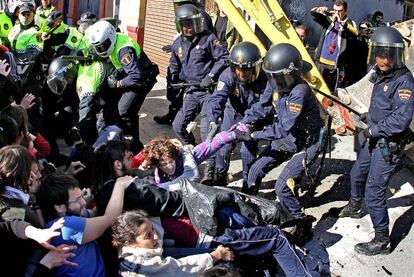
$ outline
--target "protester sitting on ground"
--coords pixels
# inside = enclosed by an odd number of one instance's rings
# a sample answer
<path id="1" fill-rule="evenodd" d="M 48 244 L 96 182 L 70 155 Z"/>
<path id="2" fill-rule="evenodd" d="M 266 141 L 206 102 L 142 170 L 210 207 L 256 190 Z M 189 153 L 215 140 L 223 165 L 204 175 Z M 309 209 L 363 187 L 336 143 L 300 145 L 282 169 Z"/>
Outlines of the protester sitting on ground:
<path id="1" fill-rule="evenodd" d="M 103 215 L 96 217 L 90 217 L 90 211 L 85 209 L 86 203 L 84 199 L 78 183 L 73 177 L 64 174 L 54 173 L 45 178 L 40 188 L 38 195 L 38 202 L 48 226 L 51 226 L 59 217 L 64 217 L 65 221 L 61 235 L 51 240 L 52 245 L 56 246 L 61 244 L 74 245 L 78 248 L 73 252 L 77 255 L 71 261 L 77 263 L 79 267 L 72 267 L 68 265 L 63 265 L 56 268 L 54 272 L 58 276 L 105 276 L 105 268 L 99 248 L 95 242 L 113 222 L 114 218 L 121 213 L 122 209 L 125 189 L 130 185 L 133 179 L 130 175 L 117 179 L 109 202 Z"/>
<path id="2" fill-rule="evenodd" d="M 119 216 L 112 227 L 113 245 L 119 250 L 120 264 L 119 276 L 126 276 L 193 276 L 212 267 L 218 260 L 231 261 L 236 257 L 244 258 L 248 257 L 252 259 L 269 254 L 273 255 L 273 265 L 277 261 L 287 276 L 318 276 L 320 273 L 308 269 L 280 229 L 276 227 L 255 227 L 236 230 L 228 230 L 221 236 L 212 239 L 210 247 L 214 249 L 206 249 L 206 254 L 191 255 L 191 249 L 186 249 L 188 256 L 178 259 L 170 257 L 163 258 L 163 241 L 164 231 L 158 218 L 149 218 L 145 211 L 138 210 L 127 212 Z M 177 252 L 183 251 L 177 248 Z"/>
<path id="3" fill-rule="evenodd" d="M 75 246 L 71 246 L 61 245 L 57 247 L 50 244 L 49 240 L 53 237 L 57 236 L 61 233 L 58 231 L 63 225 L 64 219 L 62 218 L 57 221 L 48 229 L 41 229 L 34 227 L 29 223 L 21 220 L 15 220 L 0 222 L 0 237 L 2 246 L 4 247 L 8 245 L 12 246 L 17 240 L 25 240 L 30 239 L 35 241 L 49 251 L 39 262 L 36 266 L 35 270 L 31 276 L 40 276 L 45 277 L 50 276 L 54 276 L 50 269 L 63 264 L 67 264 L 72 266 L 76 266 L 78 265 L 67 260 L 67 259 L 76 255 L 69 252 L 77 248 Z M 13 258 L 16 259 L 20 259 L 20 255 Z M 23 251 L 23 248 L 18 250 Z M 10 264 L 6 264 L 5 265 L 10 266 Z"/>
<path id="4" fill-rule="evenodd" d="M 199 174 L 198 165 L 219 150 L 223 146 L 236 140 L 240 130 L 236 129 L 233 131 L 224 131 L 219 133 L 210 141 L 202 142 L 192 149 L 188 146 L 184 146 L 177 140 L 167 136 L 159 136 L 151 140 L 145 147 L 143 153 L 145 157 L 145 166 L 148 168 L 154 167 L 154 183 L 165 189 L 172 190 L 179 190 L 179 185 L 173 180 L 179 177 L 187 178 L 191 181 L 199 181 Z"/>

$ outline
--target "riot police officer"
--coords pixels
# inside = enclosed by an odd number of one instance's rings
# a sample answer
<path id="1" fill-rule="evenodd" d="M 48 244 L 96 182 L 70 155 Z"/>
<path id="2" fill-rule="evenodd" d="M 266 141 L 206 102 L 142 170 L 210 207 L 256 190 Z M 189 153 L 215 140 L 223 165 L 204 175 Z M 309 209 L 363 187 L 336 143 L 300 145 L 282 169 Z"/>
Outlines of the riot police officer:
<path id="1" fill-rule="evenodd" d="M 402 35 L 395 28 L 381 27 L 374 32 L 369 43 L 370 53 L 369 61 L 374 67 L 375 71 L 370 79 L 374 84 L 370 106 L 365 118 L 368 127 L 358 134 L 358 138 L 361 148 L 356 161 L 350 173 L 351 187 L 351 200 L 342 210 L 339 216 L 357 218 L 362 216 L 361 206 L 364 199 L 375 230 L 375 237 L 369 242 L 355 244 L 355 252 L 366 255 L 373 255 L 390 252 L 389 221 L 386 202 L 386 193 L 387 185 L 397 164 L 401 158 L 404 146 L 411 141 L 413 135 L 409 127 L 413 116 L 414 102 L 414 79 L 412 74 L 405 65 L 404 56 L 404 43 Z"/>
<path id="2" fill-rule="evenodd" d="M 167 75 L 166 79 L 167 83 L 167 98 L 170 102 L 168 113 L 162 116 L 154 116 L 154 120 L 159 124 L 171 125 L 177 113 L 182 106 L 183 100 L 183 90 L 179 89 L 174 89 L 171 85 L 171 75 L 170 70 L 171 69 L 167 68 Z M 198 8 L 203 18 L 204 31 L 205 30 L 212 32 L 214 32 L 214 28 L 213 26 L 211 17 L 207 14 L 203 8 L 199 7 Z M 192 4 L 196 5 L 196 1 L 188 0 L 174 0 L 174 12 L 181 6 L 185 4 Z M 167 52 L 171 52 L 171 45 L 165 45 L 162 49 Z M 182 74 L 180 80 L 184 82 L 186 78 L 184 74 Z"/>
<path id="3" fill-rule="evenodd" d="M 181 35 L 173 42 L 170 63 L 171 80 L 173 84 L 179 82 L 180 74 L 184 73 L 188 82 L 192 85 L 187 88 L 182 107 L 177 114 L 173 122 L 173 129 L 179 138 L 186 144 L 191 144 L 195 145 L 195 139 L 193 135 L 186 130 L 187 125 L 197 117 L 201 110 L 201 139 L 205 140 L 207 135 L 208 129 L 206 116 L 207 100 L 210 95 L 210 90 L 214 85 L 214 81 L 217 80 L 219 74 L 225 69 L 228 56 L 227 50 L 221 46 L 220 42 L 214 34 L 204 30 L 202 16 L 197 7 L 191 4 L 184 4 L 177 9 L 175 16 L 177 27 L 180 31 Z M 214 178 L 214 160 L 207 163 L 204 181 L 211 182 Z"/>
<path id="4" fill-rule="evenodd" d="M 90 12 L 84 12 L 80 17 L 78 21 L 78 28 L 72 27 L 67 28 L 62 32 L 52 32 L 49 37 L 42 36 L 42 38 L 47 40 L 46 44 L 53 46 L 59 46 L 56 52 L 56 56 L 67 55 L 83 55 L 88 53 L 90 46 L 89 42 L 85 36 L 85 31 L 97 21 L 96 15 Z M 57 10 L 49 15 L 48 20 L 53 21 L 53 15 L 62 15 Z"/>
<path id="5" fill-rule="evenodd" d="M 287 160 L 289 161 L 278 177 L 275 186 L 275 190 L 279 199 L 288 209 L 293 217 L 306 220 L 310 217 L 304 215 L 303 207 L 294 192 L 295 183 L 304 171 L 304 164 L 312 160 L 318 153 L 318 141 L 320 129 L 323 125 L 323 121 L 321 117 L 317 99 L 306 82 L 301 78 L 301 74 L 309 71 L 310 67 L 302 59 L 300 52 L 292 44 L 283 43 L 270 47 L 263 61 L 263 67 L 268 79 L 268 84 L 259 102 L 253 105 L 251 109 L 246 111 L 246 115 L 241 122 L 248 125 L 254 125 L 260 118 L 274 110 L 278 117 L 273 124 L 265 127 L 261 130 L 252 132 L 251 136 L 246 138 L 255 140 L 264 139 L 272 141 L 252 164 L 248 173 L 247 184 L 249 191 L 271 170 Z"/>
<path id="6" fill-rule="evenodd" d="M 242 42 L 235 45 L 230 52 L 230 67 L 225 69 L 219 77 L 216 89 L 210 97 L 208 101 L 207 117 L 209 124 L 209 129 L 208 140 L 218 131 L 221 120 L 222 118 L 221 130 L 228 130 L 233 125 L 237 123 L 243 118 L 245 111 L 258 101 L 266 86 L 267 80 L 265 73 L 261 70 L 262 60 L 261 54 L 259 48 L 254 44 L 250 42 Z M 229 144 L 223 147 L 216 155 L 216 185 L 225 185 L 230 161 L 230 153 L 234 146 Z M 257 141 L 244 141 L 241 147 L 241 153 L 243 169 L 243 179 L 247 181 L 248 166 L 257 155 L 258 147 Z"/>
<path id="7" fill-rule="evenodd" d="M 122 94 L 118 104 L 118 111 L 123 123 L 122 129 L 134 139 L 130 148 L 134 152 L 140 151 L 144 146 L 139 139 L 139 122 L 138 113 L 142 105 L 147 94 L 149 93 L 156 82 L 156 77 L 159 73 L 158 66 L 151 62 L 138 43 L 125 34 L 116 33 L 114 26 L 110 23 L 106 21 L 98 21 L 87 30 L 87 36 L 95 51 L 100 57 L 109 57 L 116 70 L 107 80 L 109 87 L 116 89 Z"/>

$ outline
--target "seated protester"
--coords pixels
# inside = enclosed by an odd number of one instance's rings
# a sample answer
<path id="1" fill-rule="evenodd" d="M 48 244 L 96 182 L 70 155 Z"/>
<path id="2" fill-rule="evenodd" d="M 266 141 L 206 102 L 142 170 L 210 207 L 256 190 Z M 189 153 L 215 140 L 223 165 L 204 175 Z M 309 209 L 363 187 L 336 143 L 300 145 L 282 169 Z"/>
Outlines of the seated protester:
<path id="1" fill-rule="evenodd" d="M 128 175 L 118 179 L 115 183 L 113 191 L 105 212 L 102 216 L 94 217 L 90 217 L 91 211 L 84 208 L 86 203 L 84 199 L 78 183 L 73 177 L 63 174 L 53 173 L 45 178 L 40 188 L 38 195 L 38 202 L 48 226 L 51 226 L 59 218 L 63 216 L 65 220 L 61 235 L 51 240 L 51 244 L 56 246 L 62 244 L 73 245 L 78 247 L 74 252 L 77 256 L 70 260 L 80 266 L 72 267 L 68 265 L 63 265 L 55 268 L 54 273 L 58 276 L 105 276 L 105 269 L 100 251 L 95 241 L 98 238 L 103 234 L 107 227 L 111 225 L 115 217 L 121 213 L 123 205 L 123 201 L 125 189 L 130 185 L 133 178 Z"/>
<path id="2" fill-rule="evenodd" d="M 35 241 L 49 251 L 39 262 L 35 267 L 35 269 L 31 276 L 40 276 L 45 277 L 54 275 L 51 270 L 54 267 L 66 264 L 73 266 L 78 266 L 67 259 L 76 255 L 69 252 L 77 248 L 75 246 L 70 246 L 61 245 L 58 247 L 53 246 L 48 242 L 51 238 L 59 235 L 58 229 L 60 229 L 63 225 L 64 219 L 62 218 L 54 223 L 49 229 L 39 229 L 24 221 L 16 220 L 0 222 L 0 237 L 2 246 L 10 245 L 11 247 L 18 240 L 25 240 L 30 239 Z M 4 266 L 10 267 L 10 264 L 5 263 Z M 20 252 L 23 252 L 23 249 L 19 249 Z M 20 258 L 17 255 L 15 259 Z M 4 259 L 0 263 L 2 265 Z"/>
<path id="3" fill-rule="evenodd" d="M 0 149 L 0 220 L 5 221 L 16 220 L 23 220 L 29 223 L 35 227 L 40 228 L 41 226 L 39 219 L 33 210 L 29 206 L 29 182 L 31 174 L 31 167 L 36 161 L 29 153 L 26 148 L 18 145 L 9 145 Z M 15 276 L 22 276 L 27 262 L 36 248 L 36 244 L 31 241 L 19 240 L 13 243 L 9 242 L 2 245 L 3 249 L 7 249 L 7 255 L 3 256 L 2 261 L 9 268 L 13 268 Z"/>
<path id="4" fill-rule="evenodd" d="M 113 245 L 119 249 L 120 265 L 119 276 L 193 276 L 212 267 L 218 260 L 229 261 L 239 258 L 256 257 L 271 254 L 275 262 L 277 261 L 287 276 L 320 276 L 319 272 L 309 270 L 300 258 L 281 230 L 276 227 L 255 227 L 236 230 L 228 230 L 222 235 L 212 239 L 210 247 L 218 247 L 213 251 L 206 249 L 207 253 L 176 259 L 169 257 L 163 258 L 163 239 L 164 231 L 158 218 L 149 218 L 145 211 L 138 210 L 127 212 L 119 216 L 112 227 Z"/>
<path id="5" fill-rule="evenodd" d="M 155 175 L 155 183 L 160 185 L 160 187 L 170 190 L 178 190 L 179 188 L 178 184 L 172 181 L 178 177 L 188 178 L 191 181 L 199 181 L 199 176 L 198 165 L 219 150 L 223 146 L 236 140 L 236 135 L 239 130 L 229 132 L 225 131 L 219 133 L 210 141 L 202 142 L 192 149 L 188 147 L 183 147 L 179 141 L 170 138 L 166 136 L 160 136 L 153 139 L 145 146 L 143 153 L 146 159 L 144 164 L 148 167 L 155 167 L 154 173 Z"/>

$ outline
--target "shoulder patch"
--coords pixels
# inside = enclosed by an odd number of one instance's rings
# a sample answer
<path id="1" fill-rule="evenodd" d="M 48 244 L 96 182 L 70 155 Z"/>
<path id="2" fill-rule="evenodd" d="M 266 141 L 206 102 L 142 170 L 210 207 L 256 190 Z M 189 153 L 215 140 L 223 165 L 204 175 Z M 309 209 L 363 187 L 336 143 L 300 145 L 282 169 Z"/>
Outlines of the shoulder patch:
<path id="1" fill-rule="evenodd" d="M 73 43 L 76 43 L 77 41 L 77 39 L 74 35 L 71 39 L 72 44 Z"/>
<path id="2" fill-rule="evenodd" d="M 3 26 L 4 31 L 5 30 L 8 30 L 9 28 L 9 26 L 6 22 Z"/>
<path id="3" fill-rule="evenodd" d="M 224 82 L 220 81 L 217 83 L 217 90 L 220 91 L 224 88 L 225 84 Z"/>
<path id="4" fill-rule="evenodd" d="M 213 43 L 215 45 L 221 45 L 221 41 L 219 39 L 215 39 Z"/>
<path id="5" fill-rule="evenodd" d="M 399 96 L 402 101 L 406 101 L 409 100 L 412 94 L 412 91 L 407 89 L 401 89 L 403 90 L 398 90 L 398 92 Z"/>
<path id="6" fill-rule="evenodd" d="M 129 65 L 132 61 L 132 57 L 130 53 L 127 53 L 123 55 L 121 59 L 121 63 L 124 65 Z"/>
<path id="7" fill-rule="evenodd" d="M 293 103 L 289 103 L 289 110 L 293 113 L 299 113 L 301 111 L 302 107 L 302 105 L 301 104 Z"/>

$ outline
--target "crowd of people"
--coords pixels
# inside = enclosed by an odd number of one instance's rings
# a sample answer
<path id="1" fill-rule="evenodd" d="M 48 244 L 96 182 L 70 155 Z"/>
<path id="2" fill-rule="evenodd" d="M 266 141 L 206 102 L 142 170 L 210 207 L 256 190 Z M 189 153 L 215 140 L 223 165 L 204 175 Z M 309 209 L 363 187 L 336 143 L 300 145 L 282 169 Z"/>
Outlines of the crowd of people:
<path id="1" fill-rule="evenodd" d="M 272 44 L 263 58 L 255 43 L 245 41 L 217 4 L 210 6 L 210 15 L 193 0 L 174 0 L 175 21 L 178 33 L 172 44 L 162 49 L 171 53 L 167 79 L 167 98 L 171 103 L 167 114 L 153 118 L 158 123 L 171 125 L 176 137 L 160 135 L 145 144 L 140 141 L 139 111 L 146 97 L 157 81 L 159 70 L 136 41 L 118 30 L 116 20 L 100 19 L 91 12 L 82 13 L 75 28 L 65 25 L 63 14 L 54 7 L 51 0 L 42 0 L 37 8 L 34 0 L 9 0 L 0 17 L 0 205 L 2 247 L 8 251 L 1 262 L 16 276 L 270 276 L 282 270 L 286 276 L 318 276 L 329 273 L 329 260 L 310 251 L 306 253 L 300 249 L 311 239 L 313 216 L 306 214 L 296 187 L 313 162 L 326 150 L 326 142 L 321 138 L 329 120 L 303 76 L 311 70 L 311 65 L 302 59 L 301 49 L 286 43 Z M 414 79 L 404 60 L 405 41 L 398 30 L 383 25 L 383 14 L 379 11 L 358 26 L 347 15 L 347 1 L 335 0 L 333 7 L 314 7 L 309 14 L 324 28 L 313 59 L 332 92 L 353 83 L 373 69 L 370 79 L 374 86 L 369 111 L 359 118 L 367 125 L 356 134 L 360 148 L 357 159 L 350 172 L 351 198 L 338 216 L 360 218 L 364 200 L 375 231 L 374 240 L 355 244 L 355 251 L 366 256 L 390 253 L 389 221 L 385 194 L 388 182 L 403 155 L 404 147 L 414 139 L 410 125 L 414 111 Z M 239 142 L 241 147 L 243 185 L 241 192 L 227 188 L 230 157 Z M 263 177 L 273 169 L 287 161 L 274 186 L 278 202 L 257 196 Z M 308 28 L 299 22 L 292 22 L 305 50 Z M 187 127 L 200 116 L 200 143 Z M 63 138 L 72 149 L 68 156 L 60 152 L 57 138 Z M 367 57 L 368 64 L 350 57 L 357 47 Z M 205 162 L 204 172 L 200 173 L 199 164 Z"/>

